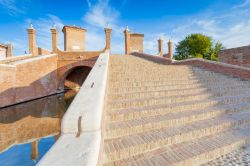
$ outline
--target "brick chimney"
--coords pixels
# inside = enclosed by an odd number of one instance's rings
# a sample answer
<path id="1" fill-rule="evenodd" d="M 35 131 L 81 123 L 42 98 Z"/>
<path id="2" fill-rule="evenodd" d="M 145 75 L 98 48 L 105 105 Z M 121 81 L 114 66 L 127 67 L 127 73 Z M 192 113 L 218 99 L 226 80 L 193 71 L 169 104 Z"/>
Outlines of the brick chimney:
<path id="1" fill-rule="evenodd" d="M 159 55 L 162 56 L 163 56 L 163 39 L 160 37 L 158 40 L 158 47 Z"/>
<path id="2" fill-rule="evenodd" d="M 130 52 L 130 33 L 128 27 L 127 27 L 124 32 L 125 38 L 125 54 L 129 54 Z"/>
<path id="3" fill-rule="evenodd" d="M 35 29 L 34 29 L 32 24 L 30 24 L 30 27 L 26 30 L 28 31 L 29 45 L 29 53 L 33 55 L 34 56 L 38 55 L 38 53 L 36 43 L 36 38 Z"/>
<path id="4" fill-rule="evenodd" d="M 12 44 L 7 44 L 7 48 L 6 57 L 11 57 L 12 55 L 12 51 L 13 49 Z"/>
<path id="5" fill-rule="evenodd" d="M 108 25 L 107 28 L 104 29 L 106 38 L 106 43 L 105 50 L 110 50 L 111 48 L 111 34 L 112 30 Z"/>
<path id="6" fill-rule="evenodd" d="M 172 61 L 173 55 L 173 41 L 172 43 L 171 38 L 168 43 L 168 54 L 167 58 L 171 59 Z"/>
<path id="7" fill-rule="evenodd" d="M 57 26 L 53 26 L 50 30 L 51 30 L 52 36 L 52 51 L 53 53 L 57 53 L 58 49 L 58 33 L 56 27 Z"/>

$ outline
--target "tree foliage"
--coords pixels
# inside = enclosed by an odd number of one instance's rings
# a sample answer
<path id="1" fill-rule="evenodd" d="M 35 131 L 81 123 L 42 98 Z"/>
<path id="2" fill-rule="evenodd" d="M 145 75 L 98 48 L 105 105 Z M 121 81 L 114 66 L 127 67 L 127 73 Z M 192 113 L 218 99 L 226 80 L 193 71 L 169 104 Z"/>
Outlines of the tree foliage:
<path id="1" fill-rule="evenodd" d="M 176 49 L 175 59 L 177 60 L 181 60 L 189 58 L 203 58 L 211 60 L 218 60 L 218 52 L 223 49 L 223 47 L 222 43 L 218 42 L 216 43 L 215 44 L 211 38 L 202 34 L 192 34 L 190 35 L 189 35 L 183 40 L 178 43 Z"/>

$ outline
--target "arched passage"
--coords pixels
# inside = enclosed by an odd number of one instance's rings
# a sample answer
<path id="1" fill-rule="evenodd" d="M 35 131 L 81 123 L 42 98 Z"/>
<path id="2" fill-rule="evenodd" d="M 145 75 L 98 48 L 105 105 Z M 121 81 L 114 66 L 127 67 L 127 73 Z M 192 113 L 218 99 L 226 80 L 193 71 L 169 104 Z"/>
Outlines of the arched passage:
<path id="1" fill-rule="evenodd" d="M 92 68 L 91 67 L 83 66 L 79 66 L 77 67 L 76 67 L 70 70 L 70 71 L 67 75 L 64 80 L 64 89 L 76 89 L 80 88 L 87 77 Z"/>

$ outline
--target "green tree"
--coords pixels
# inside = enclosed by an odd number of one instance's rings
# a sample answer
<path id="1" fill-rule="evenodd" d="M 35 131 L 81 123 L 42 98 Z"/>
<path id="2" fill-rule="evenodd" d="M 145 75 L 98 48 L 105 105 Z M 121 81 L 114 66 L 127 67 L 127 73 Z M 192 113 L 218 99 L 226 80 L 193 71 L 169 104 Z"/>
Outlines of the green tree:
<path id="1" fill-rule="evenodd" d="M 211 38 L 202 34 L 190 34 L 183 40 L 178 43 L 176 49 L 175 59 L 177 60 L 181 60 L 189 58 L 203 58 L 211 60 L 218 60 L 218 53 L 223 47 L 221 43 L 219 42 L 218 42 L 215 44 L 213 44 L 213 42 Z"/>
<path id="2" fill-rule="evenodd" d="M 217 43 L 213 44 L 213 46 L 208 53 L 207 58 L 205 59 L 216 61 L 218 61 L 218 57 L 219 51 L 223 50 L 225 48 L 222 44 L 221 42 L 215 42 Z"/>

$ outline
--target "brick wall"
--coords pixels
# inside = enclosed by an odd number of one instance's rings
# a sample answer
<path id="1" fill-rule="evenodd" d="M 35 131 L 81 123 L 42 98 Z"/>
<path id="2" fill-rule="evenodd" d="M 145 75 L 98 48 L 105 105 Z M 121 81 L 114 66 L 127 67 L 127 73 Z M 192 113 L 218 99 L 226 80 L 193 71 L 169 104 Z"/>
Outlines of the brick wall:
<path id="1" fill-rule="evenodd" d="M 130 54 L 133 55 L 137 57 L 138 57 L 151 61 L 161 64 L 168 64 L 168 65 L 172 63 L 172 61 L 170 59 L 158 56 L 148 55 L 150 54 L 140 53 L 134 52 Z"/>
<path id="2" fill-rule="evenodd" d="M 184 60 L 180 61 L 172 61 L 166 58 L 139 53 L 132 53 L 132 55 L 139 57 L 155 62 L 163 64 L 180 65 L 189 65 L 202 68 L 216 72 L 217 72 L 233 76 L 241 78 L 246 80 L 250 80 L 250 69 L 246 67 L 238 66 L 224 63 L 220 62 L 216 62 L 197 58 Z"/>
<path id="3" fill-rule="evenodd" d="M 48 50 L 38 47 L 37 50 L 38 48 L 38 55 L 48 55 L 52 53 Z"/>
<path id="4" fill-rule="evenodd" d="M 219 54 L 219 61 L 225 63 L 236 65 L 248 67 L 250 67 L 250 46 L 243 46 L 245 47 L 241 47 L 235 48 L 222 50 Z"/>
<path id="5" fill-rule="evenodd" d="M 140 52 L 142 53 L 144 48 L 143 47 L 143 43 L 144 35 L 142 34 L 130 34 L 130 48 L 131 52 Z"/>
<path id="6" fill-rule="evenodd" d="M 67 51 L 84 51 L 85 49 L 85 37 L 86 29 L 80 28 L 81 27 L 69 26 L 64 26 L 63 30 L 64 36 L 64 50 Z"/>
<path id="7" fill-rule="evenodd" d="M 50 55 L 44 56 L 35 57 L 14 62 L 8 65 L 4 64 L 0 64 L 0 107 L 22 102 L 56 93 L 57 91 L 57 55 Z"/>

